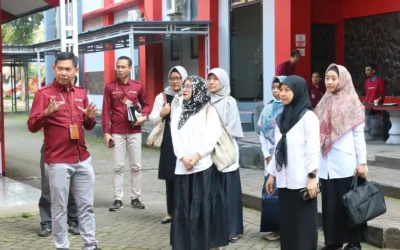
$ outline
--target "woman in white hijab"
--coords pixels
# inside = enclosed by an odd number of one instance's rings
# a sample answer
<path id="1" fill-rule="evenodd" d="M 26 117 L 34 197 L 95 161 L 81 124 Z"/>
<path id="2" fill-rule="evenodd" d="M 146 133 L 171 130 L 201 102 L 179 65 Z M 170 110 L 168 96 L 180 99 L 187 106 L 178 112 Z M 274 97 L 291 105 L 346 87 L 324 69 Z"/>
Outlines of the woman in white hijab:
<path id="1" fill-rule="evenodd" d="M 179 98 L 182 94 L 182 83 L 187 77 L 187 71 L 181 66 L 175 66 L 170 71 L 168 75 L 169 85 L 164 91 L 156 96 L 152 112 L 149 117 L 150 120 L 156 123 L 162 119 L 165 120 L 165 126 L 162 143 L 160 149 L 160 154 L 158 178 L 166 181 L 167 214 L 161 221 L 162 224 L 170 223 L 172 219 L 172 215 L 174 208 L 174 177 L 176 162 L 176 157 L 174 153 L 171 135 L 170 122 L 171 118 L 171 114 L 179 105 Z M 164 95 L 166 99 L 166 103 L 165 104 Z"/>
<path id="2" fill-rule="evenodd" d="M 211 97 L 211 104 L 215 107 L 232 137 L 238 153 L 238 155 L 236 163 L 223 171 L 224 187 L 225 189 L 226 199 L 228 230 L 228 240 L 231 242 L 235 242 L 238 238 L 238 236 L 243 234 L 243 216 L 242 193 L 239 169 L 239 150 L 236 140 L 243 137 L 243 131 L 241 126 L 241 122 L 237 105 L 236 100 L 230 96 L 230 84 L 229 77 L 225 70 L 218 68 L 213 68 L 208 75 L 208 87 Z"/>

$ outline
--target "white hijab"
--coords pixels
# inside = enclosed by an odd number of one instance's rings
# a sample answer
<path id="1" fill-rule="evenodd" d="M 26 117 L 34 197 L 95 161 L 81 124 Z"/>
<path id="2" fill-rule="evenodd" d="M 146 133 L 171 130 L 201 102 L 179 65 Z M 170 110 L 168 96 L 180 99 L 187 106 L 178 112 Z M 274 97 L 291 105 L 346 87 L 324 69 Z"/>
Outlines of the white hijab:
<path id="1" fill-rule="evenodd" d="M 179 100 L 182 95 L 182 88 L 179 92 L 175 92 L 169 85 L 168 87 L 164 89 L 166 95 L 174 96 L 174 99 L 172 100 L 171 107 L 171 116 L 172 116 L 173 111 L 180 106 Z M 181 66 L 175 66 L 169 71 L 168 75 L 168 79 L 169 78 L 171 74 L 175 69 L 180 75 L 182 80 L 182 85 L 188 76 L 187 72 L 185 68 Z"/>
<path id="2" fill-rule="evenodd" d="M 215 68 L 210 71 L 208 75 L 213 74 L 217 77 L 221 85 L 219 91 L 215 93 L 210 93 L 211 97 L 211 103 L 217 110 L 225 125 L 226 125 L 229 132 L 233 137 L 243 137 L 243 132 L 241 124 L 240 117 L 237 106 L 233 109 L 227 106 L 232 103 L 228 99 L 234 100 L 233 98 L 229 98 L 231 90 L 230 87 L 230 82 L 229 77 L 225 70 L 219 68 Z M 237 105 L 235 100 L 232 104 Z"/>

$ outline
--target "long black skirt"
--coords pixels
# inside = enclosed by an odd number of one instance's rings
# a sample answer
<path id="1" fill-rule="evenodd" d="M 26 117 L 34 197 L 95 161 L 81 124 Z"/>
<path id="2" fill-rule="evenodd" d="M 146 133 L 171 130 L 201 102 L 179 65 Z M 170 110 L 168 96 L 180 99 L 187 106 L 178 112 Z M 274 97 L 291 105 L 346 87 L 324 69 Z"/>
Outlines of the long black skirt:
<path id="1" fill-rule="evenodd" d="M 349 178 L 331 179 L 326 180 L 320 178 L 322 199 L 322 210 L 323 228 L 325 240 L 325 245 L 338 245 L 346 243 L 356 243 L 365 242 L 368 234 L 367 231 L 367 223 L 358 227 L 352 228 L 348 226 L 348 217 L 343 204 L 342 199 L 343 195 L 350 190 L 351 183 L 354 177 L 347 177 Z M 364 180 L 360 180 L 361 183 Z"/>
<path id="2" fill-rule="evenodd" d="M 188 175 L 175 175 L 175 205 L 171 227 L 171 241 L 172 249 L 177 250 L 206 250 L 213 248 L 224 246 L 228 244 L 227 231 L 225 196 L 223 186 L 222 175 L 214 165 L 203 171 Z"/>
<path id="3" fill-rule="evenodd" d="M 226 211 L 227 219 L 228 240 L 231 240 L 236 237 L 243 234 L 243 211 L 242 194 L 240 174 L 239 169 L 229 172 L 223 173 L 223 184 L 226 197 L 226 201 L 227 209 Z"/>
<path id="4" fill-rule="evenodd" d="M 318 235 L 317 214 L 317 199 L 315 199 L 304 201 L 300 192 L 300 189 L 294 190 L 283 188 L 278 188 L 279 196 L 279 208 L 280 216 L 279 214 L 281 249 L 284 250 L 316 250 L 317 248 Z"/>

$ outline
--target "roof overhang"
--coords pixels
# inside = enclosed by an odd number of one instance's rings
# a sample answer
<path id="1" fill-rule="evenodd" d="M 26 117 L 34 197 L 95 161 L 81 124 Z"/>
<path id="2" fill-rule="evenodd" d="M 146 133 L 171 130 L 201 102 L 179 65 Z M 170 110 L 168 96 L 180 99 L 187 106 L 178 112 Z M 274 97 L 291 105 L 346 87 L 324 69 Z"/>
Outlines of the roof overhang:
<path id="1" fill-rule="evenodd" d="M 1 0 L 1 18 L 2 24 L 16 19 L 22 17 L 46 10 L 59 6 L 59 0 Z"/>
<path id="2" fill-rule="evenodd" d="M 136 47 L 143 45 L 153 44 L 190 37 L 209 34 L 209 27 L 210 21 L 133 21 L 131 22 L 124 22 L 81 33 L 78 35 L 79 43 L 79 54 L 84 54 L 126 48 L 130 47 L 130 36 L 132 36 L 134 45 Z M 31 45 L 2 45 L 3 53 L 3 58 L 24 57 L 32 58 L 39 53 L 41 58 L 47 54 L 55 54 L 59 52 L 61 48 L 61 44 L 60 39 L 53 40 Z"/>

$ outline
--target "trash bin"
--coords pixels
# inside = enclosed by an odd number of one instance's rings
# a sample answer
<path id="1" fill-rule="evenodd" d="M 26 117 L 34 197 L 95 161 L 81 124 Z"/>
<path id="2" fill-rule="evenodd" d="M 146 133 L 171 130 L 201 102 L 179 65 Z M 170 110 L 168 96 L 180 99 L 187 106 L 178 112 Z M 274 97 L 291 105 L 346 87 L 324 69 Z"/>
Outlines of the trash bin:
<path id="1" fill-rule="evenodd" d="M 261 114 L 262 108 L 263 110 L 264 105 L 257 105 L 259 106 L 254 106 L 253 111 L 254 109 L 254 113 L 253 117 L 255 132 L 258 134 L 260 134 L 260 129 L 257 124 L 258 124 L 258 121 Z"/>

